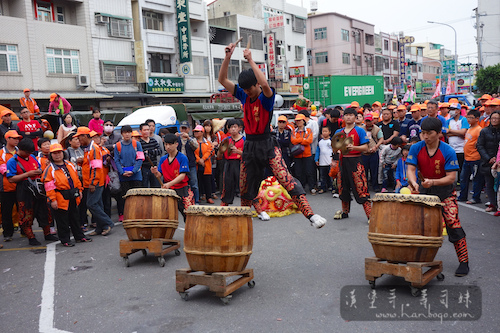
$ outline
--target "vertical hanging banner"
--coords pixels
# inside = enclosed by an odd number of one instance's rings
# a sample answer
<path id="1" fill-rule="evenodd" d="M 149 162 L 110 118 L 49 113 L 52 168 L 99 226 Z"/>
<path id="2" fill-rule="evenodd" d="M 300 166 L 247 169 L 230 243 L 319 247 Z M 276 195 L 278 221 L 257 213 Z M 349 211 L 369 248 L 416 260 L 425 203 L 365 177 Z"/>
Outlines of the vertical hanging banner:
<path id="1" fill-rule="evenodd" d="M 400 81 L 401 87 L 404 87 L 405 83 L 405 75 L 406 71 L 405 66 L 405 50 L 404 43 L 401 41 L 398 42 L 399 46 L 399 58 L 400 72 L 399 70 L 400 76 Z"/>
<path id="2" fill-rule="evenodd" d="M 271 33 L 267 35 L 267 48 L 268 56 L 269 76 L 271 78 L 275 78 L 275 70 L 276 62 L 275 55 L 276 57 L 275 50 L 275 42 L 274 33 Z"/>
<path id="3" fill-rule="evenodd" d="M 179 52 L 180 63 L 190 62 L 192 59 L 191 44 L 191 40 L 190 36 L 191 34 L 188 3 L 188 0 L 176 0 L 176 15 L 178 32 Z"/>

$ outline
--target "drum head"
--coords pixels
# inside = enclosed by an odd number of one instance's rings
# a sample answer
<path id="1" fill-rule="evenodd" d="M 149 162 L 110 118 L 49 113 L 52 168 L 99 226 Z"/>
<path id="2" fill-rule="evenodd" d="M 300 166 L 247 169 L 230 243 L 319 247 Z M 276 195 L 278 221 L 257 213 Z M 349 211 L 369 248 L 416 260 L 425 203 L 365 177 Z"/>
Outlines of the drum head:
<path id="1" fill-rule="evenodd" d="M 373 196 L 374 197 L 370 200 L 374 202 L 381 201 L 395 201 L 403 203 L 413 203 L 422 204 L 430 206 L 444 206 L 438 196 L 433 195 L 411 194 L 404 194 L 382 193 L 378 193 Z"/>
<path id="2" fill-rule="evenodd" d="M 125 198 L 129 196 L 138 196 L 142 195 L 144 196 L 148 196 L 155 195 L 153 196 L 174 197 L 180 200 L 180 198 L 176 193 L 175 191 L 170 189 L 152 188 L 138 188 L 134 189 L 129 189 L 124 197 Z"/>
<path id="3" fill-rule="evenodd" d="M 236 206 L 219 206 L 197 205 L 192 205 L 186 210 L 186 214 L 199 214 L 207 216 L 253 216 L 252 210 L 248 207 Z"/>

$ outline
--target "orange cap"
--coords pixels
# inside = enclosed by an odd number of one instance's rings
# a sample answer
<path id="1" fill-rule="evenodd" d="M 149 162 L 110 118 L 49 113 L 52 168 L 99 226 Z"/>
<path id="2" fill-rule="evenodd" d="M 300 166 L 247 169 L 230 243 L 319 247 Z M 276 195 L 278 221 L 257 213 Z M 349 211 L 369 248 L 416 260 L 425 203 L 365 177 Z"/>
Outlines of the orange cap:
<path id="1" fill-rule="evenodd" d="M 74 136 L 75 137 L 77 137 L 81 135 L 90 135 L 91 131 L 88 127 L 81 126 L 83 127 L 78 127 L 77 132 Z"/>
<path id="2" fill-rule="evenodd" d="M 424 102 L 425 106 L 429 101 L 430 100 L 425 100 Z"/>
<path id="3" fill-rule="evenodd" d="M 414 112 L 419 111 L 421 110 L 420 106 L 417 104 L 413 104 L 411 107 L 410 112 Z"/>
<path id="4" fill-rule="evenodd" d="M 99 133 L 93 130 L 89 133 L 89 135 L 91 138 L 97 135 L 99 135 Z"/>
<path id="5" fill-rule="evenodd" d="M 398 106 L 397 109 L 397 110 L 401 110 L 406 111 L 406 109 L 407 109 L 405 105 L 402 104 Z"/>
<path id="6" fill-rule="evenodd" d="M 138 131 L 134 130 L 132 132 L 132 137 L 140 137 L 141 135 Z"/>
<path id="7" fill-rule="evenodd" d="M 480 100 L 491 100 L 492 98 L 492 96 L 488 94 L 485 94 L 481 96 L 482 97 L 478 99 Z"/>
<path id="8" fill-rule="evenodd" d="M 54 101 L 54 100 L 57 96 L 57 94 L 56 93 L 52 93 L 50 96 L 50 102 Z"/>
<path id="9" fill-rule="evenodd" d="M 484 110 L 484 106 L 481 106 L 479 109 L 480 112 L 483 112 Z"/>
<path id="10" fill-rule="evenodd" d="M 311 116 L 316 116 L 317 114 L 317 110 L 316 112 L 315 110 L 311 112 Z"/>
<path id="11" fill-rule="evenodd" d="M 378 101 L 375 102 L 371 105 L 373 106 L 377 106 L 381 107 L 382 106 L 380 102 Z"/>
<path id="12" fill-rule="evenodd" d="M 15 130 L 10 130 L 6 132 L 4 136 L 6 138 L 4 139 L 13 138 L 22 138 L 21 134 L 20 136 L 19 133 Z"/>
<path id="13" fill-rule="evenodd" d="M 288 122 L 288 120 L 286 116 L 282 115 L 278 117 L 278 122 L 281 121 Z"/>
<path id="14" fill-rule="evenodd" d="M 29 88 L 25 88 L 23 91 L 23 93 L 28 92 L 30 92 L 30 89 Z"/>
<path id="15" fill-rule="evenodd" d="M 305 121 L 306 119 L 305 115 L 301 114 L 297 114 L 295 118 L 295 121 L 300 120 L 301 120 Z"/>
<path id="16" fill-rule="evenodd" d="M 11 115 L 14 113 L 10 110 L 4 110 L 0 113 L 0 117 L 2 117 L 7 115 Z"/>
<path id="17" fill-rule="evenodd" d="M 450 104 L 446 102 L 441 104 L 440 103 L 439 108 L 449 108 Z"/>
<path id="18" fill-rule="evenodd" d="M 359 107 L 359 103 L 356 101 L 352 101 L 354 102 L 351 102 L 350 106 L 351 108 L 355 107 L 355 108 Z"/>
<path id="19" fill-rule="evenodd" d="M 500 106 L 500 99 L 498 98 L 494 98 L 496 99 L 493 99 L 489 101 L 489 105 L 494 106 Z"/>
<path id="20" fill-rule="evenodd" d="M 387 109 L 392 110 L 397 108 L 397 106 L 393 104 L 391 104 L 387 106 Z"/>
<path id="21" fill-rule="evenodd" d="M 458 99 L 456 98 L 452 98 L 448 100 L 448 103 L 452 104 L 453 103 L 459 103 Z"/>
<path id="22" fill-rule="evenodd" d="M 423 110 L 427 110 L 427 104 L 420 104 L 420 109 Z"/>
<path id="23" fill-rule="evenodd" d="M 374 119 L 378 119 L 379 117 L 379 112 L 376 111 L 372 113 L 372 115 Z"/>
<path id="24" fill-rule="evenodd" d="M 57 143 L 50 145 L 50 153 L 61 151 L 63 151 L 64 150 L 61 144 Z"/>

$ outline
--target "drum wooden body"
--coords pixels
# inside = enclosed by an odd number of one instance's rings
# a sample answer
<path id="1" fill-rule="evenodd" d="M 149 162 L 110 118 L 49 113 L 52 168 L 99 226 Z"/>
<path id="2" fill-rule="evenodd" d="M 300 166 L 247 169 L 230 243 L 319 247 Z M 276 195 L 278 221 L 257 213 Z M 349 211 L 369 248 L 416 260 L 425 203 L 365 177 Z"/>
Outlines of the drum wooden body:
<path id="1" fill-rule="evenodd" d="M 377 258 L 398 262 L 429 262 L 433 261 L 442 242 L 442 204 L 437 196 L 421 195 L 377 194 L 372 198 L 373 204 L 371 213 L 368 237 Z"/>
<path id="2" fill-rule="evenodd" d="M 252 213 L 250 209 L 246 207 L 237 207 L 191 206 L 186 210 L 186 221 L 184 237 L 184 248 L 190 268 L 194 271 L 203 271 L 207 273 L 220 272 L 239 272 L 245 269 L 252 252 L 253 242 L 253 234 Z"/>
<path id="3" fill-rule="evenodd" d="M 150 240 L 155 238 L 172 239 L 178 224 L 178 211 L 177 200 L 179 199 L 174 190 L 141 188 L 142 189 L 132 189 L 127 192 L 124 210 L 124 218 L 123 225 L 129 240 L 142 240 L 140 241 Z"/>

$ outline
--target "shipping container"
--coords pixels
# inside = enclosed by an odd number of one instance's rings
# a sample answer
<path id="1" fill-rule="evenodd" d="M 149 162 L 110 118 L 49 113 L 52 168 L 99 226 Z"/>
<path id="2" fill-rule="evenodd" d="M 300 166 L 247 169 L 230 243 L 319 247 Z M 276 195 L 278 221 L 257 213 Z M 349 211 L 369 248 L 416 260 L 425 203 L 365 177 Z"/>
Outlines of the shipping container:
<path id="1" fill-rule="evenodd" d="M 333 105 L 345 105 L 349 104 L 353 101 L 357 101 L 361 106 L 366 103 L 372 104 L 374 101 L 384 102 L 384 84 L 382 76 L 349 76 L 345 75 L 333 76 L 321 76 L 305 77 L 303 83 L 303 95 L 315 104 L 320 104 L 324 106 Z"/>

